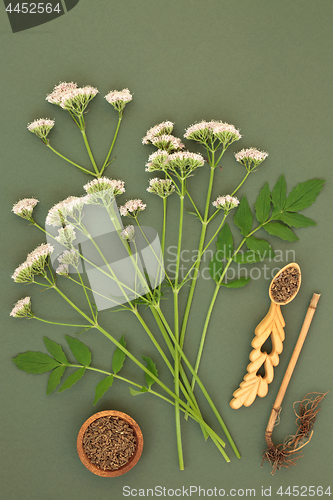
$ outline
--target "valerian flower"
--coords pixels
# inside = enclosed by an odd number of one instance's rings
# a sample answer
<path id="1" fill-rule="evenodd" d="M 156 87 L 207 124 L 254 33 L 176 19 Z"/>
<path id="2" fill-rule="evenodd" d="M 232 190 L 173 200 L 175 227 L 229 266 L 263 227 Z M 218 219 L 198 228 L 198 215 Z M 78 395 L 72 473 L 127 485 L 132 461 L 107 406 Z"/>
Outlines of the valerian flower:
<path id="1" fill-rule="evenodd" d="M 62 227 L 66 222 L 67 217 L 74 217 L 74 215 L 80 215 L 82 209 L 85 203 L 84 197 L 77 197 L 71 196 L 60 202 L 55 205 L 50 209 L 46 218 L 46 224 L 50 226 L 57 227 Z"/>
<path id="2" fill-rule="evenodd" d="M 115 90 L 108 93 L 105 97 L 105 98 L 114 108 L 116 110 L 119 112 L 122 112 L 126 105 L 126 104 L 132 100 L 132 95 L 129 90 L 127 88 L 120 91 Z"/>
<path id="3" fill-rule="evenodd" d="M 151 139 L 151 143 L 159 149 L 161 149 L 170 152 L 179 150 L 184 149 L 184 145 L 179 138 L 175 137 L 172 135 L 161 135 L 154 137 Z"/>
<path id="4" fill-rule="evenodd" d="M 27 296 L 27 297 L 23 298 L 16 302 L 11 312 L 10 311 L 10 316 L 17 318 L 25 318 L 30 317 L 30 318 L 34 317 L 31 307 L 31 298 Z"/>
<path id="5" fill-rule="evenodd" d="M 25 198 L 13 205 L 12 211 L 17 215 L 25 219 L 30 220 L 31 220 L 34 207 L 36 206 L 39 201 L 35 198 Z"/>
<path id="6" fill-rule="evenodd" d="M 28 254 L 27 258 L 27 262 L 31 264 L 33 274 L 42 274 L 44 271 L 45 265 L 50 254 L 53 252 L 54 248 L 51 244 L 47 243 L 42 243 L 44 244 L 39 245 L 35 250 Z"/>
<path id="7" fill-rule="evenodd" d="M 211 121 L 210 124 L 213 135 L 213 139 L 216 139 L 226 147 L 237 140 L 241 139 L 241 135 L 239 131 L 234 126 L 224 122 L 220 121 Z"/>
<path id="8" fill-rule="evenodd" d="M 159 150 L 155 152 L 148 157 L 148 161 L 146 164 L 146 168 L 145 170 L 150 172 L 158 170 L 165 170 L 166 166 L 169 156 L 168 152 L 160 149 Z"/>
<path id="9" fill-rule="evenodd" d="M 60 104 L 62 108 L 79 117 L 83 114 L 87 107 L 90 101 L 97 95 L 98 91 L 97 89 L 91 86 L 87 86 L 79 88 L 73 88 L 68 90 L 63 93 Z"/>
<path id="10" fill-rule="evenodd" d="M 75 89 L 77 88 L 77 84 L 72 82 L 61 82 L 56 86 L 55 86 L 52 92 L 46 96 L 46 100 L 49 102 L 60 106 L 61 104 L 63 95 L 70 90 Z"/>
<path id="11" fill-rule="evenodd" d="M 177 168 L 181 172 L 183 176 L 190 173 L 197 168 L 204 165 L 204 159 L 202 155 L 194 153 L 187 151 L 183 152 L 176 152 L 169 155 L 168 160 L 167 167 L 173 170 Z"/>
<path id="12" fill-rule="evenodd" d="M 47 143 L 47 139 L 48 135 L 53 127 L 55 123 L 55 121 L 50 119 L 42 118 L 35 120 L 29 124 L 28 125 L 27 127 L 29 131 L 33 133 L 41 139 L 42 139 L 44 143 Z"/>
<path id="13" fill-rule="evenodd" d="M 212 203 L 214 207 L 218 210 L 223 209 L 225 213 L 229 212 L 232 209 L 238 206 L 240 202 L 239 201 L 236 197 L 233 197 L 229 195 L 225 195 L 227 196 L 220 196 Z"/>
<path id="14" fill-rule="evenodd" d="M 169 121 L 165 121 L 151 128 L 147 131 L 146 136 L 142 139 L 142 143 L 146 145 L 152 143 L 152 139 L 159 136 L 165 135 L 169 135 L 172 133 L 173 129 L 174 123 Z"/>
<path id="15" fill-rule="evenodd" d="M 122 238 L 129 241 L 133 239 L 135 235 L 135 229 L 133 225 L 127 225 L 120 234 Z"/>
<path id="16" fill-rule="evenodd" d="M 244 149 L 235 154 L 235 160 L 242 164 L 246 167 L 247 171 L 253 170 L 255 168 L 267 158 L 268 153 L 254 148 L 250 148 Z"/>
<path id="17" fill-rule="evenodd" d="M 138 216 L 139 212 L 143 211 L 146 207 L 146 206 L 141 199 L 134 199 L 127 201 L 124 205 L 119 208 L 120 214 L 123 216 L 127 216 L 135 218 Z"/>
<path id="18" fill-rule="evenodd" d="M 58 275 L 67 277 L 69 273 L 69 265 L 67 264 L 62 263 L 57 267 L 56 272 Z"/>
<path id="19" fill-rule="evenodd" d="M 72 248 L 64 251 L 58 258 L 59 263 L 62 264 L 67 265 L 67 266 L 71 265 L 75 268 L 79 268 L 78 267 L 80 256 L 79 252 L 76 248 Z"/>
<path id="20" fill-rule="evenodd" d="M 210 122 L 204 121 L 200 122 L 192 125 L 186 129 L 184 136 L 184 138 L 196 141 L 204 144 L 210 141 L 211 141 L 213 136 L 211 127 Z"/>
<path id="21" fill-rule="evenodd" d="M 169 196 L 175 191 L 175 187 L 171 179 L 164 179 L 154 178 L 149 180 L 149 186 L 147 189 L 148 192 L 153 193 L 161 197 L 161 198 L 165 198 Z"/>
<path id="22" fill-rule="evenodd" d="M 83 187 L 88 194 L 92 194 L 106 190 L 112 190 L 114 195 L 117 196 L 125 192 L 125 185 L 124 181 L 120 180 L 116 180 L 110 179 L 106 177 L 102 177 L 93 180 L 83 186 Z"/>
<path id="23" fill-rule="evenodd" d="M 59 243 L 68 248 L 71 248 L 73 242 L 76 238 L 76 233 L 73 226 L 71 224 L 67 224 L 65 227 L 61 227 L 58 231 L 58 236 L 54 237 Z"/>
<path id="24" fill-rule="evenodd" d="M 48 257 L 54 251 L 54 247 L 48 243 L 39 245 L 35 250 L 28 254 L 26 261 L 21 264 L 18 268 L 16 268 L 12 276 L 15 282 L 22 283 L 32 283 L 34 275 L 43 274 Z"/>

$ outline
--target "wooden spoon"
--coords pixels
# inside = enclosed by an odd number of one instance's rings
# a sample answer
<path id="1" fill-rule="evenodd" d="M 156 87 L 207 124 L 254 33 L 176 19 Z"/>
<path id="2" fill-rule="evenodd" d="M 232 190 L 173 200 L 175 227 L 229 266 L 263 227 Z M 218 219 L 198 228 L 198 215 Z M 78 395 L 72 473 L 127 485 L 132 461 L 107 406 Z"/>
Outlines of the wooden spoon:
<path id="1" fill-rule="evenodd" d="M 281 310 L 281 305 L 285 305 L 292 301 L 298 293 L 301 282 L 301 271 L 298 263 L 290 263 L 282 268 L 274 277 L 270 283 L 269 292 L 269 296 L 271 300 L 269 311 L 255 329 L 255 336 L 251 343 L 253 349 L 249 355 L 250 362 L 247 367 L 247 373 L 244 377 L 239 387 L 234 393 L 230 405 L 233 409 L 237 409 L 243 406 L 249 406 L 253 403 L 257 396 L 262 397 L 266 396 L 268 391 L 268 386 L 272 381 L 274 377 L 274 367 L 279 364 L 279 356 L 282 352 L 283 348 L 283 341 L 285 337 L 284 330 L 285 322 Z M 266 351 L 262 352 L 261 347 L 269 337 L 271 337 L 272 349 L 269 355 Z M 257 373 L 263 364 L 264 366 L 265 374 L 263 377 Z"/>

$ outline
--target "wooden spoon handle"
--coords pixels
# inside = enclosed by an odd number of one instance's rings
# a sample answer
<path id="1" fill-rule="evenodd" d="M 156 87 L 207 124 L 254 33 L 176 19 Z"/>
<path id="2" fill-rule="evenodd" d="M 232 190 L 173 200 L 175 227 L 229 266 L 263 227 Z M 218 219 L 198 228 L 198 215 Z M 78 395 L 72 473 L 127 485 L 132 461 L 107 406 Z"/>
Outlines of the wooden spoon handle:
<path id="1" fill-rule="evenodd" d="M 255 330 L 255 336 L 251 344 L 253 348 L 249 356 L 250 362 L 247 367 L 247 373 L 244 378 L 239 387 L 233 394 L 233 398 L 229 404 L 233 409 L 237 409 L 243 406 L 249 406 L 253 403 L 257 396 L 262 397 L 266 396 L 268 391 L 268 386 L 272 381 L 274 377 L 274 367 L 279 364 L 279 356 L 283 349 L 283 341 L 285 337 L 284 330 L 285 323 L 281 311 L 280 306 L 272 301 L 268 313 L 258 325 Z M 261 351 L 261 347 L 270 336 L 272 343 L 272 350 L 269 354 Z M 264 365 L 265 376 L 263 377 L 257 373 L 262 365 Z"/>

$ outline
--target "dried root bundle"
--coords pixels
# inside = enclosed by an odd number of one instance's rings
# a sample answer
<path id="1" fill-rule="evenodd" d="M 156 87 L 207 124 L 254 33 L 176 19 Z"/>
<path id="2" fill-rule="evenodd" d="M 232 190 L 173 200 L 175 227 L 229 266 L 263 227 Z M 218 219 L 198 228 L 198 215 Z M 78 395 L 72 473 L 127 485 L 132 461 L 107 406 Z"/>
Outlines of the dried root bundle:
<path id="1" fill-rule="evenodd" d="M 320 409 L 318 406 L 327 393 L 309 393 L 304 397 L 302 401 L 295 402 L 293 406 L 296 417 L 297 432 L 292 436 L 288 436 L 282 444 L 275 446 L 271 439 L 271 433 L 267 433 L 266 438 L 268 449 L 263 452 L 263 458 L 262 465 L 265 461 L 269 462 L 272 468 L 272 475 L 274 475 L 275 471 L 283 467 L 289 468 L 292 465 L 296 465 L 297 459 L 301 457 L 300 451 L 311 439 L 313 432 L 313 428 L 317 414 Z M 298 402 L 299 404 L 298 413 L 295 408 Z"/>

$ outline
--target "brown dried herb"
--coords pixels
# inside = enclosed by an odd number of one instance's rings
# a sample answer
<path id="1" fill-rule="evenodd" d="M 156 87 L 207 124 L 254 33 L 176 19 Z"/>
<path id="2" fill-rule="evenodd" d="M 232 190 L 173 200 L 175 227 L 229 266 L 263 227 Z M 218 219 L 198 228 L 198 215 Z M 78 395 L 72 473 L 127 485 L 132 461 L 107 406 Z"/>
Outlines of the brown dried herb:
<path id="1" fill-rule="evenodd" d="M 288 267 L 280 274 L 275 278 L 271 286 L 271 295 L 273 300 L 278 303 L 282 303 L 286 302 L 295 294 L 296 294 L 299 286 L 300 276 L 299 270 L 295 267 Z"/>
<path id="2" fill-rule="evenodd" d="M 91 423 L 86 430 L 83 439 L 83 447 L 86 454 L 90 461 L 99 468 L 103 470 L 117 470 L 126 464 L 130 459 L 134 453 L 136 448 L 136 440 L 134 432 L 131 426 L 126 422 L 118 417 L 106 416 L 98 419 Z"/>

